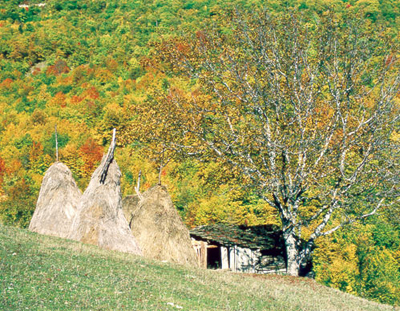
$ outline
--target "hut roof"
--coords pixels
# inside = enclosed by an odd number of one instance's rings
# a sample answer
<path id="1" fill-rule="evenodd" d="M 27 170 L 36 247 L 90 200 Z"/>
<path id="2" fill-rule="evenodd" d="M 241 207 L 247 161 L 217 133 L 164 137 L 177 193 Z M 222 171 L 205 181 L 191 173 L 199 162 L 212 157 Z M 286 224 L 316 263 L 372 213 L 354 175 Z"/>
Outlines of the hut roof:
<path id="1" fill-rule="evenodd" d="M 190 239 L 189 231 L 183 223 L 168 193 L 166 187 L 160 185 L 156 185 L 145 192 L 136 209 L 132 215 L 131 228 L 133 234 L 137 239 L 139 244 L 143 251 L 144 256 L 159 260 L 164 260 L 192 266 L 198 266 L 197 257 Z"/>
<path id="2" fill-rule="evenodd" d="M 66 165 L 60 162 L 56 162 L 49 167 L 44 176 L 40 190 L 36 208 L 29 226 L 29 230 L 34 232 L 66 238 L 69 235 L 72 223 L 76 213 L 82 193 L 77 186 L 71 172 Z"/>
<path id="3" fill-rule="evenodd" d="M 229 224 L 224 224 L 217 224 L 201 226 L 195 228 L 190 231 L 191 237 L 197 240 L 201 240 L 222 245 L 226 247 L 237 246 L 243 247 L 245 248 L 265 250 L 283 249 L 284 245 L 282 234 L 282 232 L 276 225 L 245 226 L 241 226 Z"/>
<path id="4" fill-rule="evenodd" d="M 121 173 L 116 161 L 112 159 L 105 176 L 103 169 L 107 160 L 107 156 L 104 156 L 101 163 L 93 174 L 90 182 L 82 197 L 77 214 L 74 221 L 70 238 L 76 240 L 108 249 L 137 254 L 141 254 L 141 251 L 137 243 L 135 238 L 132 234 L 127 221 L 123 215 L 120 183 Z"/>

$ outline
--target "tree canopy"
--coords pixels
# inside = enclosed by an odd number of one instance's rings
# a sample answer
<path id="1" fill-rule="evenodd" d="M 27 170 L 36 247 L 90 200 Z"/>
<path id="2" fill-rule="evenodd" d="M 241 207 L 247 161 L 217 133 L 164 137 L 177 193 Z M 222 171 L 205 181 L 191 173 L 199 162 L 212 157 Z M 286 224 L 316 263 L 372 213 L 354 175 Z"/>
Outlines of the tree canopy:
<path id="1" fill-rule="evenodd" d="M 214 159 L 239 171 L 261 198 L 277 210 L 279 214 L 286 244 L 289 274 L 298 275 L 301 264 L 307 260 L 317 238 L 330 234 L 345 225 L 375 214 L 380 208 L 389 207 L 398 201 L 399 144 L 393 139 L 399 128 L 399 98 L 400 80 L 397 48 L 385 33 L 365 19 L 345 15 L 339 20 L 335 14 L 322 14 L 316 22 L 291 12 L 275 17 L 265 10 L 256 14 L 243 14 L 237 11 L 232 16 L 228 24 L 199 31 L 194 36 L 167 40 L 156 45 L 155 56 L 160 61 L 159 70 L 186 76 L 197 83 L 191 91 L 185 92 L 173 86 L 145 103 L 137 120 L 142 124 L 150 117 L 158 124 L 148 121 L 146 125 L 163 130 L 153 132 L 164 140 L 163 145 L 177 153 Z M 145 140 L 154 137 L 142 136 Z"/>

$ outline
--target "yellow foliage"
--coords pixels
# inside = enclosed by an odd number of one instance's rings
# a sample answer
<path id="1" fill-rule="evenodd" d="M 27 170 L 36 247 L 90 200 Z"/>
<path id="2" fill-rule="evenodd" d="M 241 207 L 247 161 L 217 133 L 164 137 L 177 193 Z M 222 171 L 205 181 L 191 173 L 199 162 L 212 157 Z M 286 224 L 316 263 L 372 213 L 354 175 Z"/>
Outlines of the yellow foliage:
<path id="1" fill-rule="evenodd" d="M 357 249 L 356 245 L 350 244 L 342 248 L 342 245 L 338 243 L 330 243 L 329 239 L 325 239 L 319 243 L 317 248 L 314 253 L 314 258 L 316 258 L 315 267 L 316 265 L 316 281 L 329 285 L 333 287 L 353 294 L 357 294 L 357 278 L 359 277 L 358 264 L 358 258 L 356 253 Z"/>

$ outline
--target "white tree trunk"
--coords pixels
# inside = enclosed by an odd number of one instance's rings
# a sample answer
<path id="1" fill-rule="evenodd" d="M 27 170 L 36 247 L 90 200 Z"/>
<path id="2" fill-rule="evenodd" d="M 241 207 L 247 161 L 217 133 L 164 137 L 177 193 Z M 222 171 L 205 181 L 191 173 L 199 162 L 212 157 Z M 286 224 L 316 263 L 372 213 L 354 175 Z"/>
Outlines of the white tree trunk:
<path id="1" fill-rule="evenodd" d="M 293 233 L 284 233 L 284 237 L 285 241 L 287 256 L 287 274 L 293 276 L 299 276 L 300 264 L 300 256 L 298 248 L 296 239 Z"/>

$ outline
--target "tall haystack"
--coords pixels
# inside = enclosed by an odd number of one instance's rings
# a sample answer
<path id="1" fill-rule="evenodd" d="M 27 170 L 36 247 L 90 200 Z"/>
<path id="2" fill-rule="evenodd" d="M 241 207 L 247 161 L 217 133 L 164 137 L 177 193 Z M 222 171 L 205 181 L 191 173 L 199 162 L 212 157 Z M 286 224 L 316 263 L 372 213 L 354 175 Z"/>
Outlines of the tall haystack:
<path id="1" fill-rule="evenodd" d="M 132 234 L 127 221 L 123 215 L 120 183 L 121 173 L 119 168 L 113 156 L 113 151 L 111 146 L 108 155 L 103 158 L 100 165 L 93 174 L 90 182 L 82 197 L 77 214 L 75 218 L 69 238 L 80 241 L 84 243 L 92 244 L 107 249 L 136 254 L 141 254 L 141 250 Z M 114 149 L 115 143 L 113 138 Z"/>
<path id="2" fill-rule="evenodd" d="M 136 209 L 132 214 L 131 229 L 133 234 L 137 239 L 139 244 L 142 249 L 144 256 L 158 260 L 163 260 L 193 266 L 198 266 L 197 256 L 192 245 L 188 230 L 184 224 L 175 208 L 166 188 L 160 185 L 156 185 L 145 192 Z"/>
<path id="3" fill-rule="evenodd" d="M 76 184 L 71 172 L 66 165 L 60 162 L 56 162 L 48 168 L 43 179 L 35 211 L 32 218 L 29 226 L 29 230 L 38 233 L 66 238 L 70 233 L 71 226 L 75 216 L 82 194 Z"/>

